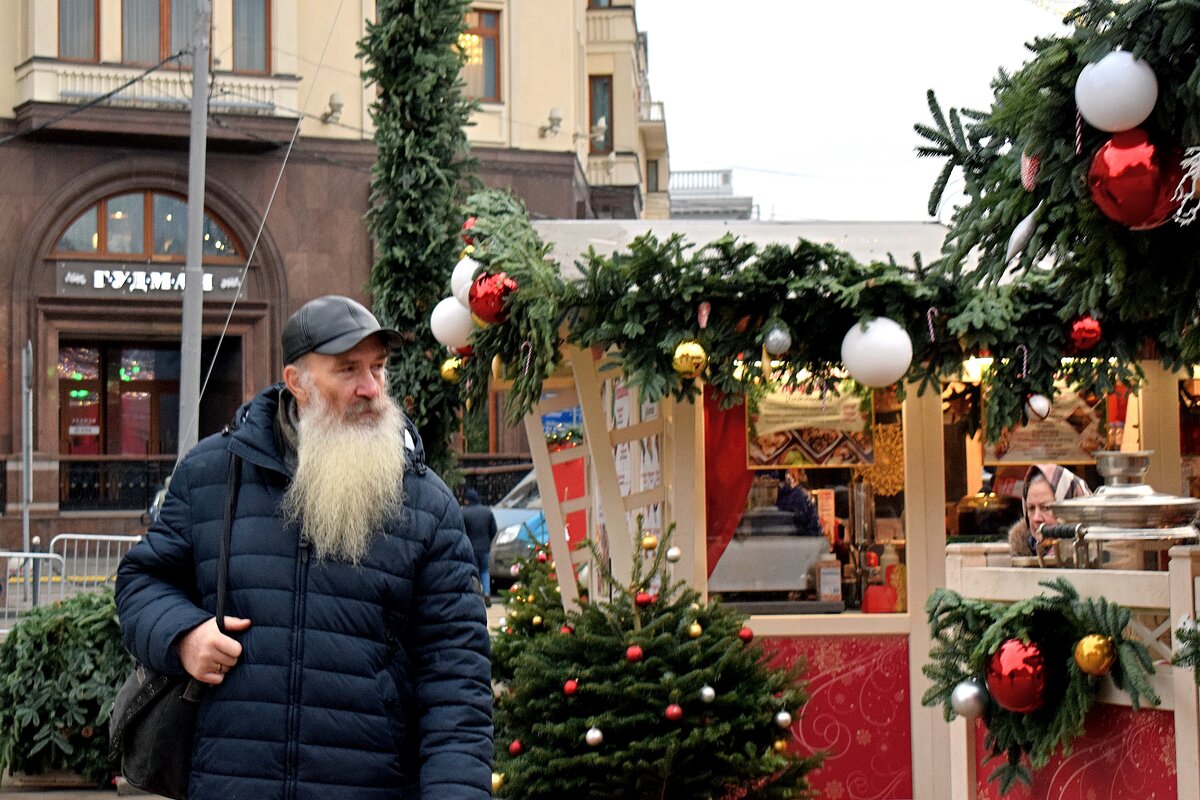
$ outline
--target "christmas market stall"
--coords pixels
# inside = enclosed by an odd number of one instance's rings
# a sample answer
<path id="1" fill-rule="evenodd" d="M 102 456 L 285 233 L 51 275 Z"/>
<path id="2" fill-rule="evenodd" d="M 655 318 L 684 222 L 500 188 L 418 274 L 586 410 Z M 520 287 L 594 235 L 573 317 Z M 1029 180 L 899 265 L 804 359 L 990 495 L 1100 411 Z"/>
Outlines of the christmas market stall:
<path id="1" fill-rule="evenodd" d="M 526 429 L 545 505 L 547 540 L 565 615 L 600 602 L 642 608 L 639 563 L 695 589 L 698 616 L 714 601 L 747 615 L 749 635 L 781 664 L 804 663 L 808 700 L 788 709 L 786 746 L 801 755 L 825 754 L 809 781 L 823 796 L 844 798 L 1061 797 L 1111 785 L 1111 796 L 1199 797 L 1195 633 L 1197 552 L 1191 517 L 1171 523 L 1178 532 L 1113 532 L 1107 520 L 1079 520 L 1071 533 L 1056 531 L 1073 558 L 1016 558 L 1005 541 L 987 542 L 987 524 L 1020 510 L 1021 476 L 1032 463 L 1065 463 L 1094 479 L 1098 452 L 1143 453 L 1145 489 L 1161 496 L 1192 493 L 1194 367 L 1200 363 L 1200 240 L 1193 226 L 1195 153 L 1200 141 L 1195 5 L 1090 1 L 1068 16 L 1065 36 L 1035 41 L 1025 67 L 995 80 L 996 102 L 988 112 L 944 111 L 931 92 L 921 154 L 947 159 L 930 201 L 933 211 L 955 169 L 967 187 L 937 259 L 856 258 L 831 244 L 804 239 L 761 246 L 731 234 L 698 244 L 678 235 L 649 232 L 608 253 L 590 251 L 562 266 L 512 197 L 489 191 L 469 199 L 465 249 L 430 326 L 450 352 L 441 370 L 477 409 L 502 397 L 505 419 Z M 671 703 L 687 721 L 706 720 L 700 694 Z M 683 637 L 704 623 L 677 619 Z M 576 746 L 602 746 L 602 732 Z"/>

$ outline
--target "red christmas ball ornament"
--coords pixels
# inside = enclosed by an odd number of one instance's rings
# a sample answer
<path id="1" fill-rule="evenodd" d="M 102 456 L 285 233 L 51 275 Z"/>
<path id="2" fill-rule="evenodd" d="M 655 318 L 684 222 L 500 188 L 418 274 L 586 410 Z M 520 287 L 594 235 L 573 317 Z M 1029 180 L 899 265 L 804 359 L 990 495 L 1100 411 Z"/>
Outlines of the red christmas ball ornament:
<path id="1" fill-rule="evenodd" d="M 638 592 L 635 597 L 635 601 L 636 605 L 643 608 L 649 606 L 653 601 L 653 597 L 650 593 L 644 592 Z"/>
<path id="2" fill-rule="evenodd" d="M 508 746 L 508 751 L 512 756 L 516 756 L 523 752 L 523 744 L 518 740 L 514 739 Z"/>
<path id="3" fill-rule="evenodd" d="M 464 243 L 468 245 L 474 245 L 474 238 L 472 233 L 477 221 L 476 217 L 472 216 L 472 217 L 467 218 L 462 227 L 461 237 Z"/>
<path id="4" fill-rule="evenodd" d="M 504 306 L 507 297 L 518 288 L 516 282 L 509 278 L 506 273 L 501 272 L 493 275 L 481 274 L 471 285 L 468 296 L 469 307 L 472 314 L 487 324 L 501 324 L 507 320 L 508 313 Z"/>
<path id="5" fill-rule="evenodd" d="M 750 643 L 753 639 L 754 635 L 752 630 L 748 627 L 742 627 L 738 633 L 738 637 L 745 643 Z"/>
<path id="6" fill-rule="evenodd" d="M 567 624 L 563 624 L 560 628 L 560 633 L 567 635 L 573 634 L 574 630 L 571 626 Z"/>
<path id="7" fill-rule="evenodd" d="M 643 649 L 637 645 L 630 645 L 626 651 L 626 658 L 628 662 L 633 663 L 639 662 L 643 657 Z"/>
<path id="8" fill-rule="evenodd" d="M 1089 169 L 1087 182 L 1092 199 L 1106 216 L 1135 230 L 1153 229 L 1169 220 L 1180 203 L 1172 198 L 1183 173 L 1178 155 L 1151 143 L 1145 131 L 1138 127 L 1117 133 L 1097 151 Z"/>
<path id="9" fill-rule="evenodd" d="M 547 554 L 543 551 L 538 551 L 536 558 L 539 563 L 545 563 L 548 559 Z"/>
<path id="10" fill-rule="evenodd" d="M 1089 314 L 1085 314 L 1072 321 L 1069 337 L 1075 352 L 1085 352 L 1096 346 L 1102 340 L 1102 330 L 1101 323 Z"/>
<path id="11" fill-rule="evenodd" d="M 456 348 L 450 348 L 450 351 L 455 355 L 463 359 L 469 358 L 473 353 L 473 346 L 469 345 Z"/>
<path id="12" fill-rule="evenodd" d="M 669 704 L 665 711 L 665 718 L 671 721 L 677 721 L 683 717 L 683 710 L 679 704 Z"/>
<path id="13" fill-rule="evenodd" d="M 1005 641 L 989 659 L 986 668 L 986 685 L 993 699 L 1003 708 L 1018 713 L 1030 713 L 1042 708 L 1047 679 L 1043 653 L 1037 644 L 1024 642 L 1016 638 Z"/>
<path id="14" fill-rule="evenodd" d="M 574 679 L 569 679 L 564 683 L 563 690 L 564 694 L 568 696 L 572 696 L 576 694 L 578 687 L 578 682 Z"/>

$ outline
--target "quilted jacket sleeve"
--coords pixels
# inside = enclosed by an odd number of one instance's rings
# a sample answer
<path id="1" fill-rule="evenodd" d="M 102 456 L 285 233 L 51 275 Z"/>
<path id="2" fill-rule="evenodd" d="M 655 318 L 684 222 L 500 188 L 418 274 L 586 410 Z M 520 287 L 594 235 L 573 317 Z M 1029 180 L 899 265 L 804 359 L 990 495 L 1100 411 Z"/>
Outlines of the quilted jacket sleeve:
<path id="1" fill-rule="evenodd" d="M 417 572 L 413 607 L 415 684 L 421 710 L 421 796 L 425 800 L 483 800 L 490 797 L 493 745 L 490 646 L 484 605 L 478 591 L 473 552 L 463 530 L 461 512 L 448 491 L 439 491 L 440 511 L 428 550 Z"/>
<path id="2" fill-rule="evenodd" d="M 118 570 L 116 596 L 123 641 L 126 647 L 139 662 L 164 673 L 182 676 L 185 672 L 173 645 L 182 634 L 213 616 L 197 606 L 191 520 L 191 465 L 186 460 L 175 473 L 160 515 L 145 537 L 125 555 Z"/>

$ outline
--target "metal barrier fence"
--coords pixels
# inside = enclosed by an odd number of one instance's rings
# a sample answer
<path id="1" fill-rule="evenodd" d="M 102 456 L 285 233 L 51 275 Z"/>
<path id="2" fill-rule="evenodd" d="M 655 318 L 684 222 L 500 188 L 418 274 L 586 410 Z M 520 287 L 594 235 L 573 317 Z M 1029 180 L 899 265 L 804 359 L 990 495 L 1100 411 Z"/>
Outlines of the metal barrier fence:
<path id="1" fill-rule="evenodd" d="M 80 592 L 94 591 L 115 585 L 117 568 L 122 557 L 141 537 L 134 536 L 81 534 L 65 533 L 53 538 L 47 552 L 0 551 L 0 634 L 8 632 L 21 616 L 36 607 L 63 601 Z"/>

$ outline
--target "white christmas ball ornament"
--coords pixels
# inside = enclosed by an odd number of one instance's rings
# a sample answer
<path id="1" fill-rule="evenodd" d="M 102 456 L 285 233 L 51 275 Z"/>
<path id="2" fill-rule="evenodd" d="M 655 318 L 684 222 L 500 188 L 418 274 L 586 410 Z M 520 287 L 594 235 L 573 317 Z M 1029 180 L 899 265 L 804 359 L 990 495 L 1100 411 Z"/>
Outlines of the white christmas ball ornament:
<path id="1" fill-rule="evenodd" d="M 585 738 L 588 745 L 593 747 L 597 746 L 603 742 L 603 732 L 597 727 L 593 726 L 586 731 Z"/>
<path id="2" fill-rule="evenodd" d="M 1051 399 L 1044 395 L 1035 393 L 1030 395 L 1027 400 L 1026 409 L 1028 415 L 1031 421 L 1042 421 L 1048 418 L 1052 409 L 1052 403 Z"/>
<path id="3" fill-rule="evenodd" d="M 715 690 L 711 686 L 705 685 L 700 690 L 699 695 L 702 702 L 707 704 L 711 703 L 715 700 L 716 696 Z"/>
<path id="4" fill-rule="evenodd" d="M 1158 85 L 1154 71 L 1146 61 L 1136 58 L 1128 51 L 1116 50 L 1098 61 L 1083 68 L 1076 83 L 1075 98 L 1080 114 L 1093 127 L 1110 132 L 1124 131 L 1138 126 L 1150 115 L 1157 99 Z"/>
<path id="5" fill-rule="evenodd" d="M 667 550 L 665 555 L 667 560 L 672 563 L 678 562 L 682 556 L 682 552 L 680 548 L 675 546 L 671 546 Z"/>
<path id="6" fill-rule="evenodd" d="M 859 383 L 872 387 L 886 387 L 898 381 L 907 371 L 912 361 L 913 349 L 911 338 L 901 325 L 888 318 L 878 317 L 867 322 L 865 326 L 856 323 L 846 334 L 841 345 L 842 361 L 851 377 Z"/>
<path id="7" fill-rule="evenodd" d="M 469 256 L 464 256 L 457 264 L 452 272 L 450 283 L 452 295 L 465 307 L 469 307 L 469 290 L 477 272 L 481 266 L 479 262 Z"/>
<path id="8" fill-rule="evenodd" d="M 792 725 L 793 719 L 792 715 L 785 710 L 777 712 L 774 718 L 775 724 L 782 729 L 787 729 Z"/>
<path id="9" fill-rule="evenodd" d="M 433 335 L 442 344 L 451 348 L 461 348 L 469 345 L 469 338 L 475 327 L 470 311 L 453 297 L 447 297 L 438 302 L 431 313 L 430 324 Z"/>
<path id="10" fill-rule="evenodd" d="M 771 326 L 764 336 L 763 343 L 768 354 L 777 356 L 787 352 L 792 347 L 792 337 L 787 327 L 778 323 Z"/>

